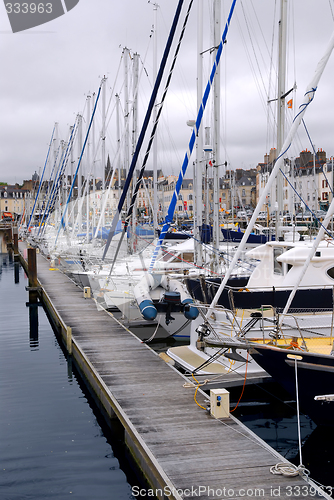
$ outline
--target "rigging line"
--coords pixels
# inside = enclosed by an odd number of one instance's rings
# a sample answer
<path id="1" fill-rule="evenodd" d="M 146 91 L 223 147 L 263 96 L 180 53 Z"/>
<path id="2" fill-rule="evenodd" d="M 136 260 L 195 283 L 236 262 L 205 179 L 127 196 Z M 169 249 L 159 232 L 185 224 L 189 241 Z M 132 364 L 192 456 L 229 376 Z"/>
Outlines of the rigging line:
<path id="1" fill-rule="evenodd" d="M 331 2 L 331 0 L 329 0 L 329 5 L 331 12 L 333 20 L 334 20 L 334 16 L 332 7 Z"/>
<path id="2" fill-rule="evenodd" d="M 334 32 L 333 32 L 325 52 L 319 61 L 317 65 L 315 73 L 304 95 L 304 100 L 298 109 L 300 110 L 294 118 L 292 126 L 289 131 L 283 145 L 280 153 L 276 161 L 266 184 L 266 189 L 264 189 L 259 198 L 257 206 L 254 211 L 249 224 L 244 234 L 232 261 L 232 263 L 225 276 L 210 306 L 207 316 L 209 316 L 216 305 L 224 289 L 232 271 L 232 267 L 238 259 L 242 251 L 244 250 L 246 242 L 250 234 L 262 206 L 265 202 L 268 193 L 276 178 L 278 172 L 283 161 L 283 156 L 290 147 L 303 117 L 310 103 L 313 101 L 318 84 L 330 57 L 334 47 Z"/>
<path id="3" fill-rule="evenodd" d="M 292 1 L 290 4 L 290 11 L 291 13 L 290 18 L 293 20 L 291 21 L 292 27 L 292 40 L 293 52 L 292 50 L 293 55 L 293 59 L 294 77 L 294 82 L 298 81 L 297 80 L 296 75 L 296 51 L 295 32 L 295 15 L 294 4 Z"/>
<path id="4" fill-rule="evenodd" d="M 108 200 L 110 191 L 112 187 L 114 178 L 118 169 L 116 165 L 116 167 L 112 169 L 112 173 L 109 181 L 108 188 L 104 190 L 103 195 L 103 200 L 102 204 L 101 215 L 95 231 L 94 238 L 95 240 L 102 223 L 102 216 L 105 212 L 105 210 Z M 123 129 L 122 135 L 120 138 L 119 144 L 113 158 L 113 162 L 111 163 L 111 167 L 115 164 L 117 165 L 118 160 L 121 155 L 125 141 L 126 135 L 126 129 Z M 129 112 L 129 116 L 132 112 L 133 108 L 133 103 L 130 111 Z M 122 106 L 120 100 L 119 102 L 120 106 Z"/>
<path id="5" fill-rule="evenodd" d="M 116 75 L 114 81 L 113 87 L 112 87 L 108 104 L 106 110 L 106 115 L 108 114 L 112 99 L 114 96 L 114 95 L 116 84 L 120 70 L 124 54 L 123 50 L 121 56 L 119 63 L 119 64 Z"/>
<path id="6" fill-rule="evenodd" d="M 259 91 L 260 97 L 261 95 L 261 91 L 260 91 L 258 82 L 256 78 L 256 75 L 253 63 L 252 62 L 251 56 L 248 48 L 244 34 L 244 31 L 238 18 L 237 19 L 237 23 L 239 27 L 240 35 L 242 39 L 244 46 L 247 58 L 249 63 L 250 69 L 252 73 L 255 83 L 255 84 Z M 245 18 L 245 13 L 244 16 Z"/>
<path id="7" fill-rule="evenodd" d="M 48 208 L 49 200 L 49 196 L 50 196 L 53 189 L 53 183 L 52 179 L 53 175 L 58 159 L 59 152 L 60 150 L 61 145 L 60 143 L 56 152 L 54 161 L 52 167 L 48 183 L 46 192 L 44 197 L 42 206 L 43 214 L 42 219 L 40 222 L 40 224 L 38 232 L 37 237 L 39 237 L 41 229 L 45 217 L 46 211 L 47 206 Z M 56 172 L 55 174 L 55 180 L 56 178 Z M 51 185 L 52 182 L 52 187 Z"/>
<path id="8" fill-rule="evenodd" d="M 72 194 L 74 187 L 74 183 L 75 183 L 80 166 L 83 155 L 87 142 L 89 134 L 95 113 L 99 99 L 101 91 L 102 81 L 101 83 L 98 92 L 93 111 L 91 117 L 89 125 L 87 131 L 84 143 L 82 149 L 81 153 L 75 173 L 73 177 L 72 183 L 66 204 L 64 212 L 62 216 L 61 222 L 59 226 L 57 234 L 54 245 L 56 246 L 56 245 L 61 228 L 63 226 L 64 222 L 64 217 L 65 217 Z"/>
<path id="9" fill-rule="evenodd" d="M 334 194 L 334 193 L 330 183 L 328 179 L 324 170 L 323 169 L 323 165 L 320 163 L 319 158 L 315 150 L 315 149 L 314 145 L 312 141 L 309 133 L 304 120 L 302 122 L 303 124 L 308 137 L 314 153 L 315 158 L 318 159 L 320 166 L 322 172 L 329 187 L 332 194 L 333 196 Z"/>
<path id="10" fill-rule="evenodd" d="M 253 37 L 251 36 L 251 32 L 248 19 L 245 12 L 243 2 L 241 2 L 242 8 L 243 13 L 247 30 L 249 37 L 250 42 L 252 49 L 252 50 L 258 71 L 260 76 L 260 80 L 262 84 L 262 86 L 266 94 L 266 87 L 263 78 L 260 66 L 259 59 L 256 53 L 255 47 L 253 41 Z M 260 50 L 260 54 L 263 61 L 264 63 L 264 59 L 262 55 L 262 52 Z M 257 43 L 257 40 L 254 41 Z"/>
<path id="11" fill-rule="evenodd" d="M 43 170 L 39 185 L 35 199 L 35 201 L 33 207 L 28 224 L 27 229 L 28 230 L 31 223 L 32 218 L 34 213 L 37 201 L 42 184 L 45 171 L 48 160 L 52 142 L 56 126 L 55 124 L 54 126 L 51 137 L 47 154 Z"/>
<path id="12" fill-rule="evenodd" d="M 269 56 L 270 60 L 269 71 L 269 76 L 267 94 L 267 101 L 269 100 L 270 90 L 272 83 L 272 73 L 275 73 L 275 79 L 277 84 L 277 72 L 274 71 L 273 57 L 275 42 L 275 30 L 276 18 L 274 14 L 273 19 L 272 33 L 271 46 L 270 54 Z M 266 135 L 267 149 L 269 148 L 269 144 L 273 142 L 270 136 L 272 135 L 274 127 L 275 119 L 274 113 L 271 107 L 267 105 L 267 133 Z M 277 11 L 277 1 L 275 0 L 274 13 L 278 12 Z M 271 116 L 270 117 L 270 111 L 272 115 L 273 125 L 270 124 Z"/>
<path id="13" fill-rule="evenodd" d="M 262 36 L 263 42 L 264 40 L 264 45 L 267 50 L 267 52 L 270 58 L 270 51 L 267 45 L 266 41 L 262 28 L 263 23 L 260 22 L 255 8 L 253 0 L 251 0 L 251 6 L 255 16 L 255 18 L 257 22 L 258 30 Z"/>
<path id="14" fill-rule="evenodd" d="M 218 358 L 229 350 L 229 348 L 223 347 L 222 347 L 213 354 L 209 356 L 210 357 L 192 371 L 191 373 L 192 375 L 196 373 L 198 371 L 206 367 L 215 362 Z"/>
<path id="15" fill-rule="evenodd" d="M 331 233 L 328 230 L 322 223 L 318 218 L 313 211 L 307 204 L 303 199 L 302 197 L 297 191 L 294 187 L 289 179 L 283 171 L 282 169 L 279 169 L 283 176 L 286 180 L 294 192 L 303 204 L 304 204 L 308 211 L 310 211 L 319 224 L 324 230 L 332 240 L 333 238 L 333 237 Z"/>
<path id="16" fill-rule="evenodd" d="M 54 188 L 54 184 L 56 180 L 58 169 L 57 171 L 56 166 L 58 161 L 58 157 L 60 150 L 61 146 L 61 142 L 57 149 L 50 176 L 48 183 L 47 191 L 45 195 L 45 197 L 43 201 L 44 210 L 43 214 L 42 219 L 40 222 L 40 224 L 38 232 L 37 237 L 39 237 L 40 233 L 50 201 L 50 198 L 52 194 Z M 55 176 L 54 180 L 52 180 L 54 171 L 55 171 Z M 52 187 L 51 185 L 52 182 Z"/>
<path id="17" fill-rule="evenodd" d="M 61 184 L 62 178 L 66 169 L 70 151 L 71 151 L 73 145 L 74 133 L 76 131 L 74 126 L 70 128 L 70 136 L 68 142 L 63 142 L 64 153 L 63 151 L 61 166 L 59 170 L 58 177 L 55 187 L 53 198 L 50 205 L 49 210 L 47 217 L 48 218 L 55 205 L 57 196 L 59 195 L 59 191 Z M 45 225 L 42 230 L 44 233 L 45 229 Z"/>
<path id="18" fill-rule="evenodd" d="M 267 121 L 269 124 L 270 118 L 274 124 L 274 112 L 270 107 L 268 110 L 267 99 L 267 91 L 263 81 L 262 75 L 261 78 L 264 90 L 265 91 L 261 90 L 261 86 L 258 78 L 256 72 L 246 41 L 244 35 L 244 31 L 241 26 L 239 20 L 237 20 L 239 27 L 240 33 L 244 46 L 246 54 L 249 64 L 254 80 L 255 85 L 257 89 L 262 106 L 267 116 Z M 261 76 L 261 72 L 258 65 L 258 67 Z M 270 111 L 271 113 L 272 116 L 270 116 Z M 254 46 L 253 51 L 254 53 Z"/>
<path id="19" fill-rule="evenodd" d="M 108 114 L 111 101 L 114 96 L 116 82 L 115 80 L 114 86 L 111 92 L 111 96 L 109 102 L 106 112 L 106 116 Z M 106 126 L 106 130 L 108 127 L 115 110 L 116 106 L 116 102 L 115 102 L 112 110 L 107 123 Z M 139 76 L 137 85 L 134 92 L 138 94 L 139 85 L 143 71 L 143 67 L 142 69 Z M 129 111 L 129 118 L 133 111 L 133 108 L 134 104 L 132 101 L 132 105 L 130 110 Z M 121 95 L 123 87 L 124 87 L 124 80 L 121 88 L 119 93 L 118 91 L 118 95 Z M 124 56 L 124 51 L 123 49 L 122 56 L 120 63 L 121 64 L 123 56 Z M 131 62 L 134 59 L 130 57 Z M 139 57 L 140 58 L 140 54 L 137 54 Z M 118 71 L 119 73 L 120 65 L 119 67 Z M 130 87 L 131 85 L 131 81 L 129 86 Z"/>
<path id="20" fill-rule="evenodd" d="M 212 86 L 213 81 L 221 56 L 224 43 L 225 45 L 228 30 L 232 17 L 236 1 L 237 0 L 233 0 L 229 14 L 216 56 L 212 69 L 208 83 L 204 92 L 194 128 L 193 128 L 192 133 L 184 159 L 175 189 L 162 230 L 151 260 L 149 272 L 152 272 L 156 258 L 165 236 L 173 219 L 175 207 L 182 184 L 183 178 L 186 172 L 191 154 L 193 150 L 200 126 L 202 121 L 203 115 L 209 96 Z"/>
<path id="21" fill-rule="evenodd" d="M 105 257 L 110 245 L 112 237 L 114 236 L 116 228 L 130 185 L 137 161 L 149 123 L 162 78 L 176 30 L 182 7 L 184 0 L 179 0 L 179 2 L 175 14 L 173 22 L 169 35 L 160 66 L 151 96 L 148 108 L 140 134 L 137 142 L 135 151 L 133 155 L 131 163 L 120 200 L 117 209 L 116 213 L 113 219 L 111 228 L 108 237 L 102 258 L 103 261 Z"/>
<path id="22" fill-rule="evenodd" d="M 63 149 L 62 150 L 61 156 L 59 160 L 58 168 L 55 173 L 55 177 L 53 185 L 51 191 L 46 209 L 44 212 L 43 216 L 43 220 L 40 226 L 41 230 L 41 235 L 42 237 L 46 227 L 46 223 L 53 209 L 55 201 L 55 198 L 57 194 L 57 190 L 58 182 L 61 170 L 61 165 L 62 167 L 65 152 L 64 141 L 61 141 L 59 148 Z"/>

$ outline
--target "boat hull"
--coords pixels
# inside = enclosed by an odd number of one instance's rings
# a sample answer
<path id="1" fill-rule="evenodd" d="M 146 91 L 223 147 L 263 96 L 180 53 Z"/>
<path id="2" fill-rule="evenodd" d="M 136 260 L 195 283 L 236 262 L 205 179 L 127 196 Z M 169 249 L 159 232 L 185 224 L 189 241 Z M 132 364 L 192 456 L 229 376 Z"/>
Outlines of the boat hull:
<path id="1" fill-rule="evenodd" d="M 291 289 L 278 289 L 274 287 L 270 289 L 252 289 L 247 287 L 247 277 L 242 278 L 230 279 L 218 300 L 218 305 L 228 308 L 245 309 L 255 309 L 260 308 L 265 305 L 270 305 L 274 308 L 283 310 L 291 292 Z M 316 311 L 323 310 L 332 310 L 334 305 L 332 288 L 321 288 L 301 288 L 297 290 L 290 307 L 289 311 L 300 310 Z M 188 290 L 193 297 L 200 302 L 207 303 L 211 302 L 217 291 L 221 282 L 221 278 L 207 278 L 204 283 L 197 278 L 188 277 L 186 281 Z"/>
<path id="2" fill-rule="evenodd" d="M 296 371 L 297 371 L 299 403 L 301 411 L 308 415 L 317 425 L 333 425 L 334 419 L 334 401 L 324 401 L 314 400 L 315 396 L 319 396 L 333 394 L 334 390 L 334 356 L 330 355 L 313 354 L 309 352 L 295 351 L 267 346 L 257 346 L 250 351 L 252 357 L 259 365 L 288 391 L 293 398 L 296 398 Z"/>

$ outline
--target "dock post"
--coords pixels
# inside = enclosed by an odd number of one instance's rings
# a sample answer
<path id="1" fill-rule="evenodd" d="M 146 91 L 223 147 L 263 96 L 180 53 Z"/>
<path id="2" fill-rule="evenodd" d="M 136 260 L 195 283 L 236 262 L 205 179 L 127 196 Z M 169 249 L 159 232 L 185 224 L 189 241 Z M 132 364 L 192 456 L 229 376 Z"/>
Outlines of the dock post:
<path id="1" fill-rule="evenodd" d="M 69 355 L 72 355 L 72 328 L 68 326 L 66 326 L 66 340 L 67 350 Z"/>
<path id="2" fill-rule="evenodd" d="M 16 259 L 17 261 L 19 252 L 18 247 L 18 235 L 17 228 L 14 229 L 13 240 L 14 258 L 15 261 Z"/>
<path id="3" fill-rule="evenodd" d="M 29 287 L 37 287 L 38 284 L 37 279 L 37 274 L 36 253 L 36 249 L 34 248 L 28 248 L 28 269 Z"/>
<path id="4" fill-rule="evenodd" d="M 14 283 L 17 284 L 19 283 L 20 262 L 14 258 Z"/>
<path id="5" fill-rule="evenodd" d="M 38 301 L 38 291 L 37 287 L 38 287 L 37 273 L 36 252 L 36 248 L 28 248 L 28 269 L 29 291 L 29 303 L 36 304 Z"/>

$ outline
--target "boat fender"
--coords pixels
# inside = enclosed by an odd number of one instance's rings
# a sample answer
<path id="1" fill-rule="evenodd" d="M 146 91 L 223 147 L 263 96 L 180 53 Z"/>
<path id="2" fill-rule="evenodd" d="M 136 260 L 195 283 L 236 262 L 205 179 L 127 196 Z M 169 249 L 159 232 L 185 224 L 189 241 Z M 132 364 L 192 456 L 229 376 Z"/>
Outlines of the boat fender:
<path id="1" fill-rule="evenodd" d="M 199 314 L 199 311 L 197 307 L 193 305 L 194 303 L 193 299 L 189 298 L 187 298 L 182 301 L 182 304 L 184 304 L 184 308 L 183 313 L 185 317 L 189 320 L 193 320 L 197 318 Z"/>
<path id="2" fill-rule="evenodd" d="M 157 310 L 152 301 L 147 299 L 142 301 L 139 305 L 140 311 L 144 319 L 148 321 L 151 321 L 155 319 L 157 315 Z"/>
<path id="3" fill-rule="evenodd" d="M 144 279 L 139 282 L 134 288 L 133 292 L 139 308 L 142 315 L 145 320 L 150 321 L 154 320 L 157 315 L 157 310 L 153 303 L 151 299 L 150 290 L 154 289 L 156 285 L 154 277 L 151 275 L 147 275 Z"/>

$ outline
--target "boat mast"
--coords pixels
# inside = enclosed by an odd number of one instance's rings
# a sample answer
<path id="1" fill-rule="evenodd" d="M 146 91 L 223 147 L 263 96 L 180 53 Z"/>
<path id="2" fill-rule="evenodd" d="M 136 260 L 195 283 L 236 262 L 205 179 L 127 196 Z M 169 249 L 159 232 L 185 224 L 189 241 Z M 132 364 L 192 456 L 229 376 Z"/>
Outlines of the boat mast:
<path id="1" fill-rule="evenodd" d="M 93 194 L 92 199 L 92 238 L 94 235 L 94 230 L 96 223 L 96 182 L 95 161 L 95 121 L 93 121 L 92 126 L 92 176 L 93 180 L 92 187 Z M 94 109 L 95 103 L 95 92 L 93 92 L 92 95 L 92 105 Z"/>
<path id="2" fill-rule="evenodd" d="M 279 36 L 278 72 L 278 89 L 277 112 L 277 155 L 281 150 L 285 136 L 285 97 L 284 99 L 285 92 L 286 70 L 286 51 L 287 29 L 287 4 L 288 0 L 281 0 L 280 7 Z M 282 174 L 279 170 L 277 177 L 276 186 L 276 200 L 277 204 L 276 223 L 276 235 L 280 237 L 280 223 L 279 218 L 283 216 L 283 187 L 284 179 Z"/>
<path id="3" fill-rule="evenodd" d="M 257 205 L 235 253 L 231 263 L 215 295 L 205 317 L 209 318 L 218 302 L 220 296 L 225 287 L 228 280 L 244 248 L 261 209 L 265 202 L 267 195 L 276 179 L 277 175 L 283 163 L 284 156 L 290 147 L 293 139 L 309 105 L 313 100 L 320 79 L 334 47 L 334 34 L 333 32 L 325 53 L 318 63 L 315 73 L 304 94 L 304 99 L 285 139 L 282 148 L 276 161 L 273 169 L 266 184 L 265 188 L 261 194 Z"/>
<path id="4" fill-rule="evenodd" d="M 216 73 L 213 85 L 214 99 L 214 129 L 213 138 L 214 142 L 213 153 L 213 245 L 212 270 L 214 273 L 218 273 L 219 263 L 219 244 L 220 240 L 219 211 L 219 176 L 220 154 L 220 66 L 217 66 Z M 220 42 L 221 26 L 221 0 L 214 0 L 214 9 L 213 13 L 214 19 L 214 42 L 215 52 L 216 52 Z"/>
<path id="5" fill-rule="evenodd" d="M 106 135 L 106 92 L 107 78 L 104 76 L 101 83 L 102 91 L 102 121 L 101 138 L 102 142 L 101 153 L 101 166 L 102 170 L 101 175 L 103 195 L 104 197 L 106 190 L 106 141 L 105 143 Z M 105 213 L 103 210 L 102 217 L 102 229 L 105 224 Z"/>
<path id="6" fill-rule="evenodd" d="M 78 145 L 77 143 L 78 149 L 78 161 L 77 165 L 78 165 L 80 160 L 82 148 L 82 117 L 79 113 L 78 118 Z M 79 201 L 82 195 L 82 177 L 81 172 L 79 172 L 77 186 L 77 196 L 76 203 L 77 201 L 77 206 L 78 208 Z M 77 229 L 79 233 L 81 232 L 82 228 L 82 215 L 79 210 L 77 221 L 78 219 L 78 227 Z"/>
<path id="7" fill-rule="evenodd" d="M 153 217 L 153 221 L 154 235 L 158 234 L 157 233 L 158 223 L 158 202 L 157 191 L 158 185 L 157 170 L 157 134 L 156 134 L 153 141 L 153 200 L 153 206 L 154 210 Z M 154 23 L 153 46 L 153 81 L 155 81 L 157 77 L 157 11 L 159 6 L 157 3 L 153 3 L 154 13 Z M 156 100 L 152 113 L 152 117 L 153 125 L 155 124 L 157 117 L 157 111 Z"/>
<path id="8" fill-rule="evenodd" d="M 69 170 L 65 168 L 64 183 L 64 192 L 65 196 L 63 198 L 65 203 L 67 199 L 69 188 L 68 177 L 69 179 L 68 171 Z M 66 215 L 66 220 L 65 224 L 68 232 L 69 222 L 69 214 L 67 210 Z M 73 135 L 74 130 L 74 126 L 70 126 L 70 137 L 69 141 L 71 141 L 71 139 Z M 73 144 L 74 143 L 70 142 L 70 158 L 71 161 L 71 156 L 73 147 L 72 148 Z M 71 172 L 72 166 L 72 164 L 70 160 L 70 172 Z M 66 174 L 66 169 L 67 171 L 67 173 Z"/>
<path id="9" fill-rule="evenodd" d="M 203 255 L 201 242 L 201 235 L 200 228 L 203 224 L 203 213 L 202 192 L 203 188 L 202 184 L 203 146 L 203 135 L 201 126 L 197 132 L 197 143 L 195 169 L 197 175 L 194 175 L 195 210 L 194 213 L 194 236 L 195 240 L 194 244 L 195 254 L 194 259 L 197 266 L 202 267 L 203 263 Z M 197 109 L 200 109 L 203 92 L 203 0 L 198 0 L 197 23 Z"/>
<path id="10" fill-rule="evenodd" d="M 120 133 L 120 98 L 118 94 L 116 94 L 116 128 L 117 150 L 117 160 L 118 182 L 118 201 L 119 201 L 121 194 L 121 165 L 120 146 L 121 142 Z"/>
<path id="11" fill-rule="evenodd" d="M 125 176 L 127 177 L 129 169 L 129 89 L 128 80 L 129 76 L 128 65 L 128 59 L 130 56 L 130 51 L 126 46 L 123 50 L 124 54 L 124 139 L 125 137 L 124 144 L 124 160 Z M 128 189 L 126 197 L 126 207 L 129 208 L 130 198 L 130 193 Z"/>
<path id="12" fill-rule="evenodd" d="M 75 160 L 74 159 L 74 151 L 73 144 L 71 149 L 70 156 L 70 174 L 71 178 L 70 182 L 71 186 L 73 181 L 74 175 L 74 168 L 73 170 Z M 72 197 L 70 201 L 72 202 L 71 213 L 71 230 L 73 235 L 74 233 L 74 220 L 75 220 L 74 216 L 75 216 L 74 212 L 75 202 L 75 198 L 73 194 Z M 78 116 L 77 114 L 76 121 L 77 123 L 78 121 Z"/>
<path id="13" fill-rule="evenodd" d="M 89 197 L 90 193 L 90 172 L 91 168 L 90 161 L 90 141 L 88 136 L 86 155 L 86 234 L 87 244 L 89 241 L 89 237 L 90 219 L 89 221 L 90 199 Z M 87 127 L 88 129 L 90 118 L 90 104 L 91 96 L 87 94 Z"/>
<path id="14" fill-rule="evenodd" d="M 133 157 L 135 150 L 138 137 L 137 138 L 138 126 L 138 85 L 139 77 L 138 79 L 139 67 L 139 54 L 135 53 L 133 56 L 133 91 L 132 124 L 132 157 Z M 136 238 L 136 221 L 137 219 L 135 210 L 133 210 L 132 215 L 132 223 L 131 240 L 131 250 L 133 254 L 135 252 Z M 132 195 L 134 191 L 137 178 L 137 172 L 135 168 L 132 184 Z"/>

